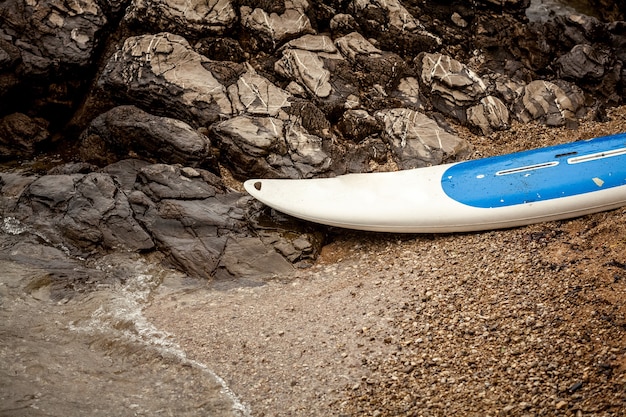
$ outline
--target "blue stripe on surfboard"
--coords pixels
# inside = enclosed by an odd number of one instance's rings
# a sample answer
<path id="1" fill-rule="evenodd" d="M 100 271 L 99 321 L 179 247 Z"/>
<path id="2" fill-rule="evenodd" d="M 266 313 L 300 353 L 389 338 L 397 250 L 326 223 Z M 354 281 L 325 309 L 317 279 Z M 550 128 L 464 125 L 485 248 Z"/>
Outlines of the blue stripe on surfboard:
<path id="1" fill-rule="evenodd" d="M 463 162 L 452 166 L 443 173 L 441 180 L 442 188 L 450 198 L 467 205 L 482 208 L 496 208 L 577 195 L 619 186 L 626 185 L 626 133 L 505 155 Z"/>

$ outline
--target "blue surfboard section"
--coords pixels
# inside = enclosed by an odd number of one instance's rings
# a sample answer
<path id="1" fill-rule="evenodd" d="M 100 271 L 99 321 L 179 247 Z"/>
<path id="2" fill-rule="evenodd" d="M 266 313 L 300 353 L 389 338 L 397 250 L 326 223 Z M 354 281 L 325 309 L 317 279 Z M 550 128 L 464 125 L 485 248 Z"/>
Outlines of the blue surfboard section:
<path id="1" fill-rule="evenodd" d="M 463 162 L 452 166 L 442 174 L 441 183 L 444 192 L 451 198 L 466 205 L 482 208 L 492 208 L 509 206 L 559 198 L 593 192 L 602 189 L 626 185 L 626 133 L 505 155 Z"/>

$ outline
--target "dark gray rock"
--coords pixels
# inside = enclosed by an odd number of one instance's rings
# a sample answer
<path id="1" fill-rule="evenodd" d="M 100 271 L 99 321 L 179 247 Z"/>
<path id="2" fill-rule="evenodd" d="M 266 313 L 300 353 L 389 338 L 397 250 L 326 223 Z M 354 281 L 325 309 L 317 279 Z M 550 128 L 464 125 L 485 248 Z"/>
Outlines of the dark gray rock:
<path id="1" fill-rule="evenodd" d="M 16 210 L 21 220 L 35 229 L 48 241 L 66 247 L 68 251 L 76 255 L 84 255 L 99 248 L 138 251 L 149 250 L 155 247 L 150 237 L 134 219 L 134 215 L 125 195 L 118 187 L 111 176 L 101 173 L 65 175 L 47 175 L 34 180 L 22 194 Z"/>
<path id="2" fill-rule="evenodd" d="M 571 10 L 541 21 L 528 21 L 524 14 L 530 0 L 478 0 L 474 2 L 403 2 L 398 0 L 312 1 L 192 0 L 80 1 L 72 3 L 7 0 L 0 7 L 0 158 L 29 158 L 45 145 L 56 146 L 69 161 L 38 176 L 17 173 L 0 173 L 0 217 L 12 227 L 25 228 L 33 236 L 68 254 L 84 256 L 109 250 L 162 251 L 172 265 L 193 276 L 209 278 L 256 277 L 291 271 L 290 263 L 308 263 L 318 255 L 326 229 L 295 221 L 277 221 L 280 215 L 225 187 L 218 173 L 229 171 L 239 180 L 255 177 L 307 178 L 386 169 L 395 165 L 403 170 L 465 157 L 471 146 L 455 136 L 453 124 L 463 124 L 482 136 L 510 127 L 510 119 L 573 127 L 589 107 L 624 103 L 626 34 L 624 23 L 600 20 L 620 12 L 611 7 L 591 18 Z M 80 133 L 80 152 L 73 153 Z M 268 214 L 257 218 L 255 211 Z"/>
<path id="3" fill-rule="evenodd" d="M 558 73 L 563 79 L 592 81 L 593 80 L 598 81 L 602 79 L 609 69 L 609 66 L 612 62 L 610 51 L 597 48 L 587 44 L 578 44 L 572 48 L 569 52 L 561 56 L 557 59 Z"/>
<path id="4" fill-rule="evenodd" d="M 292 267 L 284 257 L 278 254 L 271 244 L 265 245 L 257 238 L 252 236 L 245 220 L 245 213 L 240 200 L 244 198 L 241 194 L 225 190 L 221 184 L 221 180 L 207 171 L 199 170 L 189 179 L 190 172 L 175 166 L 158 164 L 144 167 L 139 171 L 139 189 L 131 193 L 129 198 L 138 220 L 153 237 L 161 251 L 167 254 L 170 263 L 190 275 L 203 278 L 250 277 L 257 279 L 290 271 Z M 308 249 L 302 248 L 300 253 Z"/>
<path id="5" fill-rule="evenodd" d="M 84 160 L 106 165 L 125 158 L 132 154 L 145 159 L 152 159 L 159 162 L 174 164 L 178 163 L 190 166 L 202 166 L 206 168 L 215 168 L 215 159 L 211 151 L 211 144 L 209 138 L 195 130 L 185 123 L 179 120 L 151 115 L 134 106 L 118 106 L 95 118 L 90 125 L 81 135 L 81 155 Z"/>
<path id="6" fill-rule="evenodd" d="M 81 0 L 74 2 L 53 1 L 43 2 L 25 2 L 18 0 L 8 0 L 0 3 L 0 14 L 3 18 L 2 32 L 5 39 L 10 39 L 13 45 L 19 45 L 20 57 L 20 71 L 29 76 L 36 76 L 58 74 L 74 67 L 85 67 L 92 63 L 94 52 L 100 40 L 99 33 L 107 23 L 107 18 L 96 0 Z"/>
<path id="7" fill-rule="evenodd" d="M 40 118 L 34 119 L 22 113 L 14 113 L 0 119 L 0 159 L 7 159 L 26 158 L 33 157 L 39 144 L 49 139 L 50 134 L 47 129 L 49 123 L 44 119 Z"/>
<path id="8" fill-rule="evenodd" d="M 3 217 L 12 213 L 15 213 L 17 204 L 22 194 L 37 177 L 30 175 L 22 175 L 15 173 L 6 173 L 0 173 L 0 216 Z"/>
<path id="9" fill-rule="evenodd" d="M 164 164 L 154 164 L 143 167 L 139 170 L 137 188 L 145 193 L 147 196 L 156 201 L 167 199 L 205 199 L 210 197 L 214 197 L 217 191 L 217 185 L 219 181 L 211 177 L 212 183 L 208 182 L 199 175 L 193 178 L 187 176 L 180 166 L 176 166 Z"/>

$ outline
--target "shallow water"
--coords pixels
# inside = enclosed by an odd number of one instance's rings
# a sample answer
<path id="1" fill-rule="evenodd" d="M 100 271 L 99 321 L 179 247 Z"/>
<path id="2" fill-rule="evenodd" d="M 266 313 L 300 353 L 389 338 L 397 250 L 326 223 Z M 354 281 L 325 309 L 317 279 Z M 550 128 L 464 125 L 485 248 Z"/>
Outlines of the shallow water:
<path id="1" fill-rule="evenodd" d="M 116 415 L 177 416 L 246 416 L 250 412 L 220 377 L 201 363 L 188 359 L 185 353 L 171 337 L 151 324 L 142 313 L 154 290 L 165 280 L 170 280 L 181 286 L 191 287 L 205 284 L 181 276 L 175 272 L 159 266 L 160 262 L 134 254 L 109 255 L 87 264 L 67 257 L 62 249 L 51 247 L 24 229 L 4 227 L 0 228 L 0 416 L 112 416 Z"/>

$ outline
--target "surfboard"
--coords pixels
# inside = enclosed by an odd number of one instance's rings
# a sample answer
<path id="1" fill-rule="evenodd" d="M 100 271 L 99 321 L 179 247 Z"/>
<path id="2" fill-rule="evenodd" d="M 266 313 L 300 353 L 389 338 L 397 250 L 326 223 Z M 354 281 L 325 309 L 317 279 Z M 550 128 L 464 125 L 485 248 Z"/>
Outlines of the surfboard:
<path id="1" fill-rule="evenodd" d="M 626 132 L 615 135 L 480 159 L 393 172 L 349 174 L 330 178 L 306 179 L 250 179 L 243 185 L 250 195 L 276 210 L 301 219 L 331 226 L 370 231 L 402 233 L 443 233 L 476 231 L 514 227 L 540 222 L 565 219 L 617 208 L 626 205 Z"/>

